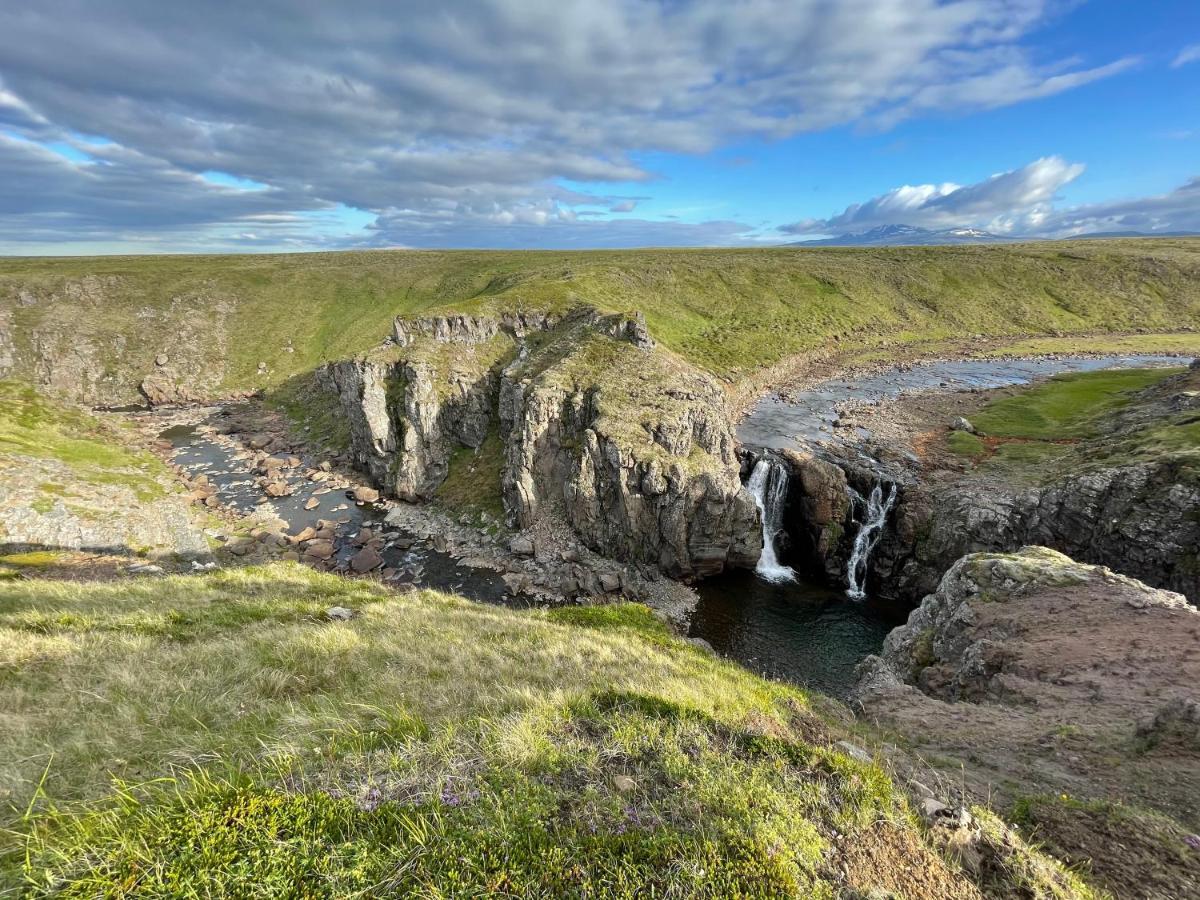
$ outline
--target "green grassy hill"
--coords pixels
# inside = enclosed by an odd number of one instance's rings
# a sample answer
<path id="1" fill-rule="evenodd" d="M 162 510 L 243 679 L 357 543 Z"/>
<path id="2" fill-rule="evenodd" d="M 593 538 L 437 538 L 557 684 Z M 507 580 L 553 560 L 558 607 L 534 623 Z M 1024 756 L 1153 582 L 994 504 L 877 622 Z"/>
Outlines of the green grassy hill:
<path id="1" fill-rule="evenodd" d="M 884 769 L 847 757 L 805 693 L 754 676 L 669 635 L 645 608 L 631 605 L 521 613 L 427 592 L 398 594 L 380 586 L 281 564 L 204 575 L 105 583 L 0 580 L 0 690 L 5 698 L 0 763 L 0 884 L 38 896 L 552 896 L 863 897 L 878 889 L 910 897 L 977 897 L 972 883 L 931 848 Z M 996 883 L 1026 879 L 1057 896 L 1088 896 L 1079 881 L 1011 837 L 997 842 Z M 329 621 L 324 610 L 336 604 L 356 611 L 351 621 Z"/>
<path id="2" fill-rule="evenodd" d="M 1136 331 L 1176 332 L 1200 329 L 1200 239 L 1162 239 L 958 247 L 552 252 L 390 251 L 264 256 L 0 259 L 0 320 L 7 315 L 20 371 L 57 347 L 87 345 L 89 366 L 114 373 L 152 371 L 154 357 L 179 333 L 197 345 L 197 358 L 208 360 L 223 391 L 276 385 L 325 361 L 345 357 L 377 344 L 388 332 L 392 316 L 454 310 L 559 309 L 585 302 L 615 311 L 642 310 L 656 338 L 697 366 L 735 383 L 796 354 L 823 347 L 867 348 L 969 338 L 973 335 L 1032 336 Z M 1194 334 L 1174 341 L 1194 350 Z"/>

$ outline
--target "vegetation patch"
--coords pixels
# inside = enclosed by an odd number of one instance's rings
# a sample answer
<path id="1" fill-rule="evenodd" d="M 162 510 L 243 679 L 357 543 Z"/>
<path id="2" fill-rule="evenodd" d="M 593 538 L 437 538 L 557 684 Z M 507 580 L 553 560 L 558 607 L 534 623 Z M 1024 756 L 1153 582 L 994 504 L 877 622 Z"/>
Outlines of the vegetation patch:
<path id="1" fill-rule="evenodd" d="M 501 479 L 504 457 L 504 448 L 494 424 L 479 448 L 459 447 L 450 457 L 447 477 L 435 492 L 438 502 L 452 510 L 473 515 L 485 513 L 498 523 L 504 520 L 504 509 L 501 494 Z"/>
<path id="2" fill-rule="evenodd" d="M 1100 465 L 1169 460 L 1182 464 L 1190 458 L 1200 459 L 1200 416 L 1193 412 L 1173 414 L 1159 409 L 1159 394 L 1176 384 L 1185 369 L 1151 368 L 1064 374 L 990 402 L 970 417 L 979 433 L 950 432 L 944 445 L 951 452 L 996 474 L 1023 479 L 1047 478 Z"/>
<path id="3" fill-rule="evenodd" d="M 7 455 L 54 460 L 67 466 L 75 478 L 84 483 L 120 486 L 130 489 L 140 502 L 150 502 L 166 495 L 161 479 L 167 476 L 165 466 L 150 453 L 127 449 L 127 438 L 107 424 L 84 412 L 48 402 L 38 395 L 32 386 L 10 380 L 0 381 L 0 457 Z M 62 495 L 66 492 L 65 486 L 44 482 L 39 487 L 40 492 Z"/>
<path id="4" fill-rule="evenodd" d="M 925 847 L 884 771 L 836 752 L 801 691 L 762 680 L 671 637 L 646 609 L 632 605 L 549 613 L 485 607 L 430 592 L 396 595 L 379 586 L 280 563 L 269 567 L 113 583 L 0 582 L 0 688 L 6 697 L 5 728 L 0 731 L 0 796 L 11 813 L 0 857 L 0 884 L 33 895 L 149 895 L 238 896 L 453 895 L 838 897 L 849 879 L 863 891 L 886 882 L 875 864 L 858 864 L 881 822 L 908 836 L 902 866 L 943 873 L 937 896 L 969 896 L 966 883 Z M 349 622 L 328 622 L 322 610 L 337 604 L 357 611 Z"/>
<path id="5" fill-rule="evenodd" d="M 1138 392 L 1183 370 L 1159 368 L 1155 369 L 1121 369 L 1058 375 L 1017 395 L 992 402 L 973 416 L 972 421 L 978 430 L 989 437 L 1047 441 L 1083 439 L 1095 436 L 1104 419 L 1129 404 Z"/>
<path id="6" fill-rule="evenodd" d="M 1160 814 L 1108 801 L 1085 800 L 1064 795 L 1023 797 L 1015 804 L 1013 815 L 1015 821 L 1049 852 L 1076 868 L 1087 880 L 1121 898 L 1195 896 L 1200 890 L 1200 852 L 1188 842 L 1189 832 L 1178 823 Z"/>
<path id="7" fill-rule="evenodd" d="M 348 420 L 341 406 L 339 397 L 325 385 L 315 372 L 291 377 L 282 384 L 267 393 L 265 400 L 268 405 L 284 415 L 305 441 L 313 445 L 335 453 L 350 449 L 351 438 Z"/>
<path id="8" fill-rule="evenodd" d="M 0 304 L 10 309 L 22 365 L 32 374 L 31 334 L 56 335 L 69 323 L 70 340 L 92 345 L 131 386 L 152 369 L 163 333 L 184 332 L 217 355 L 225 392 L 270 388 L 331 361 L 350 358 L 375 346 L 390 332 L 394 317 L 456 313 L 563 312 L 585 302 L 608 312 L 644 311 L 652 335 L 690 363 L 735 384 L 789 358 L 829 347 L 895 353 L 912 345 L 961 340 L 964 334 L 1033 341 L 1023 352 L 1038 352 L 1038 340 L 1062 350 L 1065 335 L 1085 335 L 1081 348 L 1098 333 L 1147 330 L 1175 335 L 1167 343 L 1155 344 L 1152 336 L 1130 336 L 1138 351 L 1196 348 L 1181 331 L 1200 326 L 1199 243 L 1184 239 L 1156 239 L 1063 245 L 1051 242 L 1005 247 L 798 248 L 565 252 L 385 251 L 270 255 L 0 260 Z M 39 298 L 36 305 L 22 307 L 17 298 L 23 290 Z M 87 303 L 74 298 L 83 279 L 90 281 Z M 148 328 L 145 311 L 158 316 Z"/>

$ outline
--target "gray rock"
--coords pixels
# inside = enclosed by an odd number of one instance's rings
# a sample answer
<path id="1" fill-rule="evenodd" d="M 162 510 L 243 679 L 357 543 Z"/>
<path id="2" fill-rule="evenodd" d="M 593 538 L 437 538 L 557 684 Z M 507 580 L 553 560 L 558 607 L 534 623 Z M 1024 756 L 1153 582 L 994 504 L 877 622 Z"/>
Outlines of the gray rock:
<path id="1" fill-rule="evenodd" d="M 527 557 L 532 557 L 535 552 L 535 546 L 533 540 L 528 537 L 523 536 L 519 536 L 512 539 L 509 544 L 510 552 L 518 556 Z"/>
<path id="2" fill-rule="evenodd" d="M 326 613 L 327 618 L 333 621 L 347 621 L 353 618 L 355 614 L 351 609 L 339 606 L 329 607 Z"/>
<path id="3" fill-rule="evenodd" d="M 847 755 L 859 762 L 868 763 L 872 762 L 872 757 L 866 750 L 846 740 L 840 740 L 835 743 L 835 746 Z"/>
<path id="4" fill-rule="evenodd" d="M 970 421 L 963 417 L 959 416 L 954 419 L 950 426 L 951 430 L 975 434 L 976 430 Z"/>

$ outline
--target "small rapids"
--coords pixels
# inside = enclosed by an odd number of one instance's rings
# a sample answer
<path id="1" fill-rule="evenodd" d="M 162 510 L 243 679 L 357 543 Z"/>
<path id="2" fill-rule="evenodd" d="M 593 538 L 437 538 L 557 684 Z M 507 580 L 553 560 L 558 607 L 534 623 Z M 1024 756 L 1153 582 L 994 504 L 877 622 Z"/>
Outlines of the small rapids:
<path id="1" fill-rule="evenodd" d="M 847 567 L 847 596 L 855 600 L 863 600 L 866 596 L 865 584 L 869 568 L 870 555 L 882 536 L 885 523 L 897 497 L 896 484 L 888 484 L 886 496 L 882 484 L 877 483 L 872 489 L 868 498 L 864 498 L 854 488 L 846 486 L 856 509 L 863 509 L 862 522 L 856 535 Z"/>
<path id="2" fill-rule="evenodd" d="M 763 549 L 756 567 L 756 573 L 766 581 L 777 584 L 796 581 L 796 572 L 790 567 L 779 563 L 776 539 L 783 530 L 783 518 L 787 494 L 788 477 L 786 467 L 768 456 L 764 456 L 756 462 L 746 488 L 754 498 L 760 512 L 763 534 Z"/>

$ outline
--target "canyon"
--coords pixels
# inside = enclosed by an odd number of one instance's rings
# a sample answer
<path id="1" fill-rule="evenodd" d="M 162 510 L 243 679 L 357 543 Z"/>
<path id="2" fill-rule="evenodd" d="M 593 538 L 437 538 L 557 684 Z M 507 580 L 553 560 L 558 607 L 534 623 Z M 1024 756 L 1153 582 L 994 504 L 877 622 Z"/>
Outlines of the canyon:
<path id="1" fill-rule="evenodd" d="M 1054 313 L 1035 305 L 1016 334 L 985 318 L 990 296 L 963 301 L 981 331 L 968 339 L 892 344 L 854 318 L 849 296 L 835 302 L 817 347 L 788 356 L 797 321 L 770 318 L 768 300 L 730 317 L 668 288 L 686 254 L 583 265 L 584 256 L 538 259 L 538 269 L 468 274 L 469 296 L 442 303 L 366 302 L 358 319 L 320 299 L 302 316 L 268 315 L 253 345 L 237 322 L 250 303 L 218 272 L 169 274 L 165 294 L 144 280 L 147 269 L 25 281 L 0 276 L 0 372 L 20 413 L 1 436 L 9 473 L 0 483 L 0 540 L 20 580 L 53 556 L 81 566 L 46 578 L 142 579 L 296 564 L 408 597 L 430 588 L 543 615 L 624 617 L 623 600 L 646 604 L 707 661 L 726 656 L 755 672 L 810 687 L 838 752 L 884 765 L 925 818 L 925 838 L 968 844 L 953 864 L 982 886 L 1000 846 L 1021 847 L 1014 831 L 998 832 L 978 801 L 994 795 L 1046 832 L 1063 858 L 1084 859 L 1076 831 L 1097 826 L 1098 807 L 1051 801 L 1061 793 L 1085 803 L 1125 790 L 1109 817 L 1162 817 L 1161 842 L 1178 842 L 1195 830 L 1195 602 L 1200 593 L 1200 386 L 1191 244 L 1183 241 L 1118 250 L 1137 261 L 1112 282 L 1128 295 L 1151 277 L 1172 289 L 1142 301 L 1145 322 L 1170 321 L 1175 330 L 1127 332 L 1114 305 L 1103 328 L 1059 332 Z M 71 403 L 101 408 L 93 436 L 102 444 L 140 443 L 139 451 L 79 469 Z M 1156 871 L 1156 890 L 1188 891 L 1195 883 L 1190 857 Z M 721 350 L 779 332 L 778 345 L 740 369 Z M 937 316 L 911 282 L 884 318 Z M 1119 866 L 1096 868 L 1101 885 L 1137 897 L 1137 876 Z M 648 289 L 663 290 L 673 314 L 623 301 Z M 328 607 L 330 621 L 353 622 L 360 613 L 350 601 Z M 1038 265 L 1074 266 L 1049 247 L 1032 252 Z M 905 279 L 930 258 L 897 250 Z M 1121 772 L 1106 781 L 1097 753 L 1121 756 Z M 955 247 L 937 265 L 991 258 Z M 1137 773 L 1140 764 L 1174 784 L 1165 792 Z M 72 303 L 80 309 L 76 330 L 53 314 Z M 763 274 L 734 255 L 729 272 Z M 1056 718 L 1077 729 L 1048 739 Z M 1028 250 L 1005 248 L 1019 272 Z M 1113 251 L 1082 248 L 1093 265 Z M 810 269 L 840 264 L 814 252 Z M 446 271 L 437 290 L 462 290 Z M 1141 849 L 1171 861 L 1163 845 Z"/>

